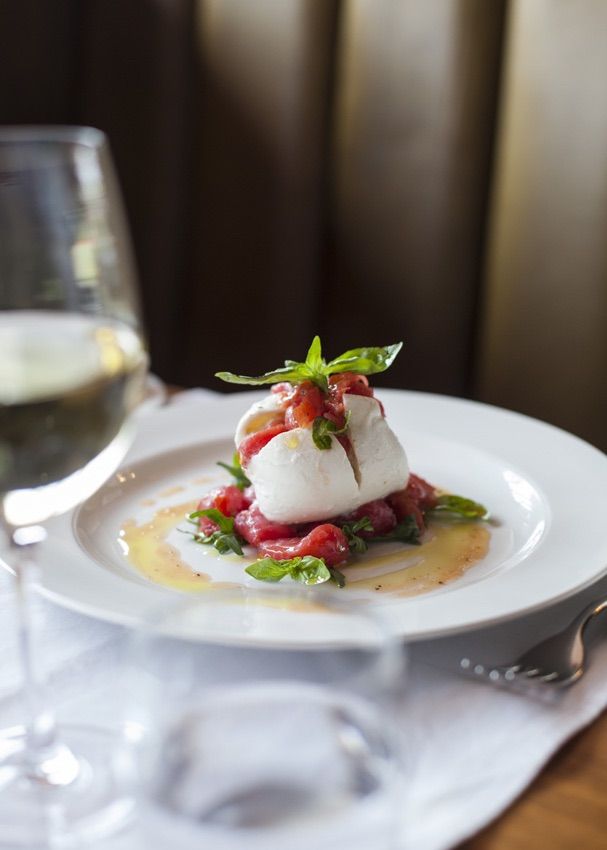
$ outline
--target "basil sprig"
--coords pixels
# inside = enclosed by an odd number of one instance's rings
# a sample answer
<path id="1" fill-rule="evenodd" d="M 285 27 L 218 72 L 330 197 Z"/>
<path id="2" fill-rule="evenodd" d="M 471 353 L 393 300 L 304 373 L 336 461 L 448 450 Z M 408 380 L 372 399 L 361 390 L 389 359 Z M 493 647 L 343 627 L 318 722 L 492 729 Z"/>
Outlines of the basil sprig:
<path id="1" fill-rule="evenodd" d="M 286 360 L 284 366 L 257 377 L 243 376 L 228 372 L 219 372 L 215 375 L 222 380 L 231 383 L 257 386 L 278 383 L 284 381 L 296 384 L 309 380 L 321 388 L 324 392 L 328 391 L 328 376 L 338 373 L 348 371 L 369 375 L 385 371 L 393 362 L 402 347 L 402 342 L 382 347 L 364 347 L 350 350 L 328 362 L 322 357 L 321 342 L 319 336 L 315 336 L 310 346 L 304 362 Z"/>
<path id="2" fill-rule="evenodd" d="M 284 560 L 279 560 L 268 557 L 259 559 L 245 569 L 247 573 L 257 580 L 274 583 L 281 581 L 284 577 L 288 576 L 297 581 L 307 585 L 315 585 L 324 583 L 330 580 L 335 581 L 339 587 L 343 587 L 345 583 L 345 578 L 342 573 L 332 567 L 327 566 L 323 559 L 312 556 L 305 556 Z"/>
<path id="3" fill-rule="evenodd" d="M 214 508 L 210 508 L 193 512 L 188 515 L 188 520 L 195 524 L 198 517 L 206 517 L 219 525 L 219 529 L 207 535 L 201 532 L 185 532 L 191 534 L 195 542 L 200 544 L 211 545 L 221 554 L 232 552 L 240 556 L 244 554 L 242 548 L 243 540 L 234 530 L 234 518 L 225 516 L 222 512 Z"/>
<path id="4" fill-rule="evenodd" d="M 457 516 L 465 519 L 478 520 L 487 519 L 489 514 L 486 508 L 482 505 L 468 498 L 451 494 L 440 495 L 436 505 L 432 510 L 433 513 L 445 513 Z"/>
<path id="5" fill-rule="evenodd" d="M 373 526 L 369 517 L 365 516 L 357 521 L 344 523 L 340 526 L 346 537 L 348 542 L 350 551 L 359 554 L 366 552 L 368 548 L 367 540 L 359 536 L 358 531 L 364 531 L 373 532 Z"/>
<path id="6" fill-rule="evenodd" d="M 242 491 L 247 487 L 251 485 L 250 481 L 243 471 L 240 461 L 238 452 L 235 452 L 232 460 L 232 466 L 223 462 L 217 462 L 217 464 L 225 469 L 234 477 L 235 481 L 234 483 L 236 487 Z"/>
<path id="7" fill-rule="evenodd" d="M 318 449 L 325 450 L 330 449 L 332 445 L 331 435 L 337 436 L 345 434 L 348 428 L 351 412 L 347 411 L 343 427 L 339 428 L 336 423 L 322 416 L 316 417 L 313 423 L 312 434 L 313 440 Z"/>

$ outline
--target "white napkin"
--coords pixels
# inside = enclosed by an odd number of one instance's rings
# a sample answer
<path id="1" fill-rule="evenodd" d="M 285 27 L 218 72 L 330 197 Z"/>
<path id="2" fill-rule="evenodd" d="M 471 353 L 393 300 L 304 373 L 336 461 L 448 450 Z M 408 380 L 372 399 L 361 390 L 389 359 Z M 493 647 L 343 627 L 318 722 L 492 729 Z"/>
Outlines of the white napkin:
<path id="1" fill-rule="evenodd" d="M 509 623 L 457 637 L 424 642 L 414 646 L 407 717 L 413 739 L 410 752 L 411 782 L 407 831 L 404 849 L 444 850 L 459 843 L 487 825 L 512 803 L 565 741 L 594 720 L 607 705 L 607 641 L 599 638 L 607 636 L 607 615 L 601 615 L 588 630 L 591 646 L 588 671 L 576 685 L 566 689 L 553 689 L 548 685 L 536 685 L 514 692 L 489 684 L 488 680 L 474 681 L 455 673 L 462 656 L 484 665 L 511 661 L 527 647 L 565 626 L 590 600 L 607 594 L 606 578 L 563 603 Z"/>

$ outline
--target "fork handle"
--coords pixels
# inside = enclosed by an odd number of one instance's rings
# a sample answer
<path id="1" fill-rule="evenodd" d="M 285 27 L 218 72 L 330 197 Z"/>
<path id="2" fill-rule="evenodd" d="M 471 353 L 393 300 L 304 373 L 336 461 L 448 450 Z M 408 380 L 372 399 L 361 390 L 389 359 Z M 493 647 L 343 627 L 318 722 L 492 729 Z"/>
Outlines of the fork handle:
<path id="1" fill-rule="evenodd" d="M 574 623 L 578 625 L 582 634 L 590 621 L 604 610 L 607 608 L 607 597 L 602 597 L 604 598 L 597 599 L 589 603 L 574 619 L 571 623 L 572 627 Z"/>

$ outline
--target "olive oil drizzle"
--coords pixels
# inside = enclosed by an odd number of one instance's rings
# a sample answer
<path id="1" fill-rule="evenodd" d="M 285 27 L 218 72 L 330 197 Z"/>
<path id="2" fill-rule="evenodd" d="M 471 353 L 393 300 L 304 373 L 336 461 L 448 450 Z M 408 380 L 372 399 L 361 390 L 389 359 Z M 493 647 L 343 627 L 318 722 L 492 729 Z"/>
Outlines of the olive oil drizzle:
<path id="1" fill-rule="evenodd" d="M 373 545 L 359 561 L 340 568 L 347 577 L 346 589 L 371 591 L 398 597 L 407 597 L 433 591 L 456 580 L 487 554 L 490 542 L 490 533 L 485 523 L 456 521 L 452 523 L 438 522 L 431 525 L 420 546 L 399 546 L 391 552 L 375 555 Z M 137 525 L 133 519 L 123 522 L 120 534 L 121 545 L 129 561 L 137 571 L 153 582 L 182 591 L 198 591 L 240 586 L 240 582 L 219 581 L 185 561 L 177 548 L 167 541 L 169 534 L 178 526 L 186 523 L 186 516 L 196 508 L 196 502 L 192 501 L 158 509 L 149 522 Z M 235 556 L 222 556 L 210 549 L 204 555 L 216 559 L 235 571 L 235 577 L 240 578 L 239 564 L 241 560 Z M 242 568 L 248 565 L 249 559 L 242 559 Z M 195 552 L 200 548 L 192 543 Z"/>

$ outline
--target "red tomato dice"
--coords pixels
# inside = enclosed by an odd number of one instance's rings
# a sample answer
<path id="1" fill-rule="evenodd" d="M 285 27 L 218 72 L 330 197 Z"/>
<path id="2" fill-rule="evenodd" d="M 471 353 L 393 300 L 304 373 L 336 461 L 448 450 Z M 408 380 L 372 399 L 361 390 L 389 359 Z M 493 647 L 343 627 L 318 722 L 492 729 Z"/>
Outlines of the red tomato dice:
<path id="1" fill-rule="evenodd" d="M 364 517 L 368 517 L 373 528 L 372 532 L 362 530 L 356 533 L 361 537 L 369 539 L 375 536 L 380 536 L 388 533 L 394 529 L 397 523 L 396 515 L 393 509 L 385 499 L 378 499 L 362 505 L 350 513 L 340 518 L 346 522 L 354 522 Z"/>
<path id="2" fill-rule="evenodd" d="M 250 506 L 250 499 L 239 488 L 234 485 L 226 485 L 212 491 L 203 498 L 197 506 L 197 510 L 204 510 L 212 508 L 218 510 L 226 516 L 233 517 Z M 207 517 L 199 517 L 199 524 L 200 531 L 206 535 L 218 530 L 218 525 L 213 521 Z"/>
<path id="3" fill-rule="evenodd" d="M 335 566 L 345 561 L 348 557 L 349 549 L 347 539 L 343 531 L 333 524 L 327 523 L 316 526 L 302 538 L 294 537 L 265 541 L 261 543 L 258 550 L 260 556 L 268 556 L 277 560 L 283 560 L 310 555 L 323 559 L 328 566 Z"/>
<path id="4" fill-rule="evenodd" d="M 322 415 L 324 404 L 323 394 L 319 387 L 309 381 L 304 381 L 296 387 L 289 399 L 285 409 L 285 425 L 290 429 L 301 427 L 310 427 L 316 418 Z"/>
<path id="5" fill-rule="evenodd" d="M 292 537 L 296 532 L 295 526 L 271 521 L 264 516 L 257 505 L 253 504 L 246 510 L 241 511 L 235 518 L 235 530 L 249 543 L 255 546 L 266 540 L 273 540 L 281 538 Z"/>
<path id="6" fill-rule="evenodd" d="M 436 492 L 433 486 L 417 475 L 411 474 L 406 488 L 388 496 L 387 500 L 394 511 L 398 521 L 403 520 L 406 516 L 413 515 L 422 534 L 425 529 L 424 513 L 434 507 L 437 502 Z"/>
<path id="7" fill-rule="evenodd" d="M 411 473 L 407 484 L 406 491 L 407 495 L 416 501 L 422 511 L 430 510 L 436 506 L 437 502 L 437 496 L 435 488 L 431 484 L 415 474 Z"/>

